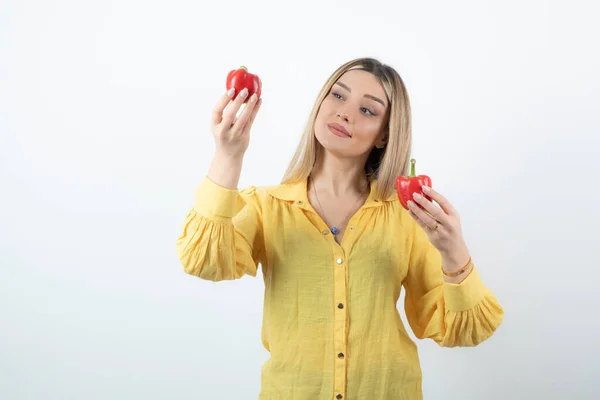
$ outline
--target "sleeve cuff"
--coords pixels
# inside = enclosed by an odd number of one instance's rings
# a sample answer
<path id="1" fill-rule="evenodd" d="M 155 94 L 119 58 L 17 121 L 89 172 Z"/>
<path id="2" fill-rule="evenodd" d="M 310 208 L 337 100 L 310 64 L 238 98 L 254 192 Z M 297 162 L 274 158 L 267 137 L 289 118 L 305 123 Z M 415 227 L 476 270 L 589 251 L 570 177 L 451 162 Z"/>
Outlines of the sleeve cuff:
<path id="1" fill-rule="evenodd" d="M 485 294 L 485 287 L 481 278 L 475 266 L 474 266 L 469 275 L 460 284 L 445 282 L 443 288 L 446 307 L 448 311 L 459 312 L 471 309 L 481 302 Z"/>
<path id="2" fill-rule="evenodd" d="M 195 198 L 194 207 L 197 212 L 208 218 L 223 221 L 231 220 L 245 204 L 244 200 L 239 194 L 239 190 L 228 189 L 218 185 L 206 176 L 196 189 L 194 193 Z"/>

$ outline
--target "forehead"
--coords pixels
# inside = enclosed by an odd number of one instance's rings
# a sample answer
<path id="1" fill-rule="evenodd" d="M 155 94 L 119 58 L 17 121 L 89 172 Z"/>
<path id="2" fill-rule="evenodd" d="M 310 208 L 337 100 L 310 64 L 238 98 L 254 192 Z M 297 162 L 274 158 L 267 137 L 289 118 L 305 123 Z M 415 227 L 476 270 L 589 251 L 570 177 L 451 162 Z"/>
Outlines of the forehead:
<path id="1" fill-rule="evenodd" d="M 340 77 L 336 83 L 341 83 L 349 87 L 353 94 L 357 94 L 361 96 L 366 95 L 370 95 L 375 96 L 383 100 L 387 98 L 384 88 L 379 78 L 370 72 L 362 70 L 351 70 L 346 72 Z"/>

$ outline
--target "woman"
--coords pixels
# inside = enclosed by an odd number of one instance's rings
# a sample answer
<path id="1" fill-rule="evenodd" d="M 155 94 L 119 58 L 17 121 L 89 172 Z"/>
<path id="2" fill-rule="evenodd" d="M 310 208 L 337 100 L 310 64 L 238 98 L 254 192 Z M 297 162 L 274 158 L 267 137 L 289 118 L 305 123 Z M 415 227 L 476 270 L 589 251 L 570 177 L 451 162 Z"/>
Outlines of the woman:
<path id="1" fill-rule="evenodd" d="M 214 109 L 212 128 L 217 151 L 208 173 L 195 192 L 195 203 L 185 219 L 183 232 L 177 241 L 177 251 L 186 272 L 211 281 L 239 279 L 245 275 L 256 276 L 258 265 L 262 266 L 265 288 L 262 340 L 271 357 L 262 367 L 262 385 L 259 399 L 311 400 L 332 399 L 422 399 L 422 375 L 416 346 L 407 334 L 396 306 L 402 286 L 405 290 L 405 310 L 409 324 L 417 338 L 430 338 L 442 346 L 474 346 L 489 338 L 503 320 L 503 311 L 492 292 L 485 287 L 471 259 L 462 235 L 458 212 L 440 193 L 430 188 L 425 191 L 440 207 L 422 197 L 415 197 L 408 211 L 401 206 L 393 185 L 397 176 L 406 174 L 411 144 L 410 103 L 403 81 L 394 69 L 368 57 L 347 62 L 334 72 L 321 90 L 298 148 L 281 184 L 271 187 L 237 189 L 244 153 L 248 147 L 250 130 L 262 102 L 253 97 L 235 120 L 246 93 L 231 101 L 232 92 L 225 94 Z"/>

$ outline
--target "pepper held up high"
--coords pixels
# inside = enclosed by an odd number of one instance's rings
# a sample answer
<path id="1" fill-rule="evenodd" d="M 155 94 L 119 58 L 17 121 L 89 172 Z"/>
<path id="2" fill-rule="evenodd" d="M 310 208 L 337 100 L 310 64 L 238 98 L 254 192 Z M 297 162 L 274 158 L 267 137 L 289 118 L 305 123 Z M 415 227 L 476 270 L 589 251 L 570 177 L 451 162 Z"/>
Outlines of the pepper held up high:
<path id="1" fill-rule="evenodd" d="M 240 65 L 240 69 L 232 70 L 228 73 L 226 81 L 226 89 L 235 88 L 235 92 L 232 99 L 235 99 L 240 92 L 246 87 L 248 90 L 248 94 L 244 102 L 245 104 L 255 92 L 258 100 L 261 97 L 262 85 L 261 79 L 257 75 L 249 73 L 247 67 Z"/>

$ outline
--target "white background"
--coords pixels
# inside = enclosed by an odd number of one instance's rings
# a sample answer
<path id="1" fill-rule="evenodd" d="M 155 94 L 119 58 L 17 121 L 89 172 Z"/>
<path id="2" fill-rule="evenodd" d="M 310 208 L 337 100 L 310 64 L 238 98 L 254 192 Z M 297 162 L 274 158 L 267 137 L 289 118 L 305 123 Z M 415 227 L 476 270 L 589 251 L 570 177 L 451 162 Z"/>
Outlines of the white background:
<path id="1" fill-rule="evenodd" d="M 263 277 L 214 284 L 184 274 L 175 253 L 175 240 L 193 200 L 193 191 L 206 172 L 215 147 L 208 126 L 211 108 L 225 89 L 225 73 L 243 64 L 262 77 L 264 104 L 254 126 L 240 186 L 278 184 L 294 150 L 314 99 L 325 79 L 340 64 L 355 57 L 373 56 L 399 69 L 412 99 L 417 172 L 431 175 L 434 184 L 461 212 L 465 236 L 483 277 L 505 308 L 506 318 L 494 337 L 477 348 L 444 349 L 429 341 L 419 341 L 426 399 L 596 399 L 600 397 L 598 328 L 599 166 L 592 156 L 598 155 L 600 70 L 596 3 L 579 1 L 304 1 L 300 2 L 216 1 L 27 1 L 1 1 L 0 12 L 0 399 L 255 399 L 260 388 L 260 367 L 268 355 L 260 343 Z"/>

